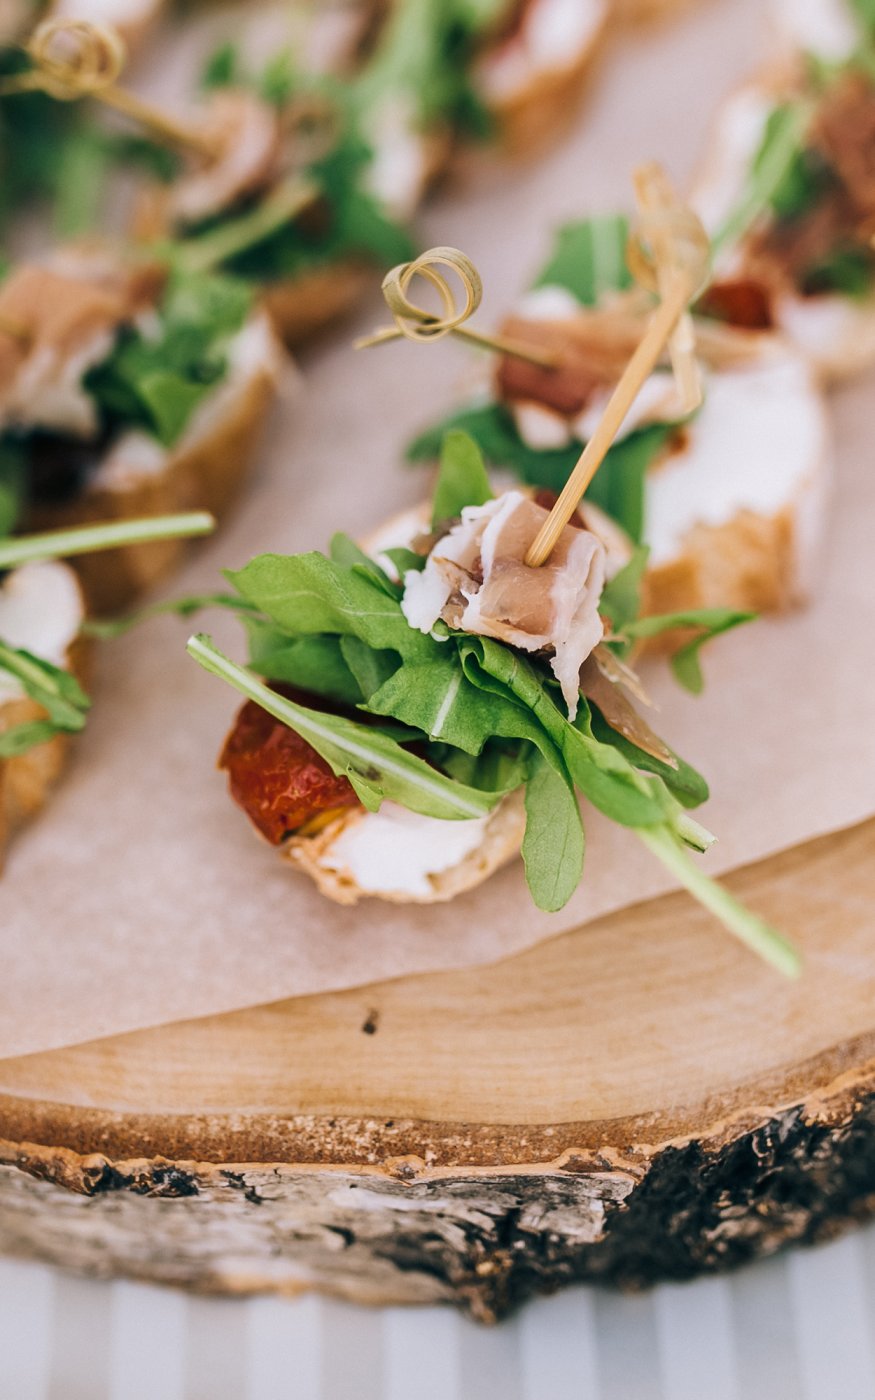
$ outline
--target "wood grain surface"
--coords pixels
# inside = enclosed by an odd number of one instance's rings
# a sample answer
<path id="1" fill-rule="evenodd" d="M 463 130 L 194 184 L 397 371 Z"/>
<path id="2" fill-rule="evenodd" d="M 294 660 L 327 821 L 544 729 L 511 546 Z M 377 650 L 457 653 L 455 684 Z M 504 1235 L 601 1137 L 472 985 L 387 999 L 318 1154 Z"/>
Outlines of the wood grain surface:
<path id="1" fill-rule="evenodd" d="M 738 948 L 683 894 L 632 907 L 493 967 L 411 978 L 150 1030 L 0 1064 L 0 1245 L 9 1251 L 53 1259 L 91 1271 L 118 1272 L 224 1290 L 314 1286 L 367 1301 L 447 1299 L 491 1319 L 532 1291 L 591 1276 L 635 1284 L 728 1265 L 796 1239 L 818 1238 L 868 1211 L 875 1198 L 875 914 L 872 895 L 875 821 L 789 851 L 734 874 L 731 887 L 794 935 L 806 956 L 803 978 L 787 984 Z"/>

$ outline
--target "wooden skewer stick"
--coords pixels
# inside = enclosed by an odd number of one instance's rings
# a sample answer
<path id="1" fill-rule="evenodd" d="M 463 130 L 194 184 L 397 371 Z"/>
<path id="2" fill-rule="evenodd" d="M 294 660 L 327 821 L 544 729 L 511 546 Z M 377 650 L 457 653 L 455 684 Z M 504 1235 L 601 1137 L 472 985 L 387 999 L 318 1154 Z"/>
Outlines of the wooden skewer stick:
<path id="1" fill-rule="evenodd" d="M 38 26 L 25 48 L 35 68 L 0 82 L 0 94 L 40 90 L 59 101 L 72 101 L 90 97 L 118 111 L 152 132 L 157 138 L 170 145 L 187 147 L 206 157 L 215 157 L 214 145 L 195 127 L 171 116 L 115 83 L 127 58 L 122 38 L 110 27 L 81 20 L 47 20 Z"/>
<path id="2" fill-rule="evenodd" d="M 656 365 L 668 340 L 683 314 L 692 291 L 688 279 L 678 276 L 655 313 L 646 332 L 611 397 L 601 420 L 544 524 L 530 547 L 525 559 L 527 565 L 538 568 L 549 556 L 603 460 L 642 386 Z"/>
<path id="3" fill-rule="evenodd" d="M 488 334 L 462 324 L 478 309 L 482 299 L 482 281 L 475 266 L 465 254 L 453 247 L 436 247 L 423 253 L 413 261 L 393 268 L 383 280 L 382 290 L 395 324 L 355 341 L 355 349 L 369 348 L 404 337 L 416 341 L 436 340 L 451 334 L 499 353 L 522 359 L 541 368 L 552 369 L 559 363 L 558 355 L 502 337 Z M 419 275 L 437 291 L 442 303 L 444 314 L 439 316 L 427 311 L 410 301 L 407 293 L 410 282 Z M 465 300 L 461 308 L 457 308 L 455 292 L 440 267 L 447 267 L 457 273 L 464 292 Z"/>
<path id="4" fill-rule="evenodd" d="M 684 260 L 700 267 L 708 257 L 707 236 L 695 215 L 678 201 L 662 168 L 655 163 L 635 171 L 634 181 L 640 212 L 641 230 L 650 245 L 650 257 L 643 253 L 639 239 L 634 239 L 630 251 L 630 259 L 636 279 L 665 297 L 670 278 Z M 692 317 L 687 309 L 683 314 L 669 340 L 669 351 L 683 413 L 690 414 L 701 404 L 703 395 L 700 371 L 695 355 L 695 333 Z"/>
<path id="5" fill-rule="evenodd" d="M 609 401 L 599 425 L 584 449 L 563 490 L 528 551 L 524 563 L 537 568 L 546 561 L 609 450 L 643 384 L 657 364 L 666 345 L 677 332 L 691 300 L 697 295 L 707 276 L 709 261 L 709 241 L 696 216 L 673 198 L 666 177 L 658 167 L 648 167 L 636 177 L 637 192 L 646 204 L 657 195 L 661 213 L 665 218 L 665 238 L 663 270 L 656 283 L 662 300 Z M 681 383 L 692 390 L 689 368 L 683 362 L 692 349 L 684 334 L 679 341 Z M 637 276 L 642 267 L 647 277 L 648 259 L 635 244 L 629 250 L 630 265 Z M 701 402 L 698 372 L 693 365 L 698 396 L 693 406 Z M 676 239 L 673 246 L 667 240 Z"/>

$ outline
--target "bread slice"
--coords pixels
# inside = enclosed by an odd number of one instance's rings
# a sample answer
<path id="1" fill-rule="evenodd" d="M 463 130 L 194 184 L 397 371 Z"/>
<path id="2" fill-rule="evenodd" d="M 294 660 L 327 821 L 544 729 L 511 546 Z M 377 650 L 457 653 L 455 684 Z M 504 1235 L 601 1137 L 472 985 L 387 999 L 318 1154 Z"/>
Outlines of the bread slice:
<path id="1" fill-rule="evenodd" d="M 130 432 L 111 449 L 83 491 L 71 502 L 34 504 L 27 525 L 35 529 L 63 528 L 78 524 L 116 521 L 196 509 L 209 510 L 221 521 L 256 462 L 263 425 L 274 398 L 282 356 L 266 315 L 257 313 L 236 336 L 229 350 L 230 373 L 199 408 L 178 444 L 166 451 L 144 434 Z M 101 615 L 126 608 L 180 563 L 189 546 L 185 540 L 167 540 L 80 556 L 75 561 L 90 610 Z"/>
<path id="2" fill-rule="evenodd" d="M 426 904 L 449 900 L 478 885 L 519 853 L 525 829 L 524 792 L 520 789 L 503 798 L 486 818 L 465 822 L 454 822 L 416 816 L 385 802 L 377 814 L 361 808 L 350 808 L 316 834 L 290 837 L 281 848 L 281 854 L 298 869 L 311 876 L 321 893 L 339 904 L 351 905 L 368 896 L 389 902 Z M 441 845 L 460 836 L 469 849 L 441 853 Z M 387 852 L 391 869 L 383 872 L 374 856 L 374 846 Z M 399 843 L 399 831 L 413 839 L 410 848 Z M 420 847 L 427 844 L 430 854 L 423 857 Z M 475 828 L 469 833 L 460 829 Z"/>
<path id="3" fill-rule="evenodd" d="M 66 564 L 52 562 L 26 565 L 10 574 L 0 588 L 0 634 L 9 644 L 26 649 L 70 670 L 84 680 L 88 659 L 86 644 L 78 634 L 85 615 L 84 602 L 75 574 Z M 44 807 L 62 774 L 69 756 L 70 736 L 61 733 L 19 755 L 0 759 L 0 867 L 12 837 Z M 0 734 L 21 724 L 38 721 L 46 717 L 41 707 L 24 694 L 13 679 L 0 671 Z"/>
<path id="4" fill-rule="evenodd" d="M 577 111 L 609 30 L 610 0 L 528 0 L 520 32 L 485 54 L 474 74 L 476 86 L 496 122 L 499 150 L 514 159 L 534 157 L 566 132 Z"/>
<path id="5" fill-rule="evenodd" d="M 827 517 L 833 470 L 831 432 L 824 400 L 815 376 L 805 359 L 767 335 L 758 354 L 747 366 L 713 373 L 700 416 L 690 424 L 678 447 L 653 465 L 647 483 L 645 503 L 645 541 L 651 545 L 650 566 L 644 579 L 643 600 L 645 613 L 658 614 L 695 608 L 724 608 L 781 613 L 808 601 Z M 664 645 L 679 640 L 668 633 Z"/>
<path id="6" fill-rule="evenodd" d="M 270 281 L 263 287 L 262 300 L 277 333 L 288 348 L 294 348 L 311 339 L 328 326 L 348 316 L 371 285 L 376 285 L 378 275 L 372 265 L 363 260 L 344 258 L 335 262 L 315 267 L 296 277 Z"/>

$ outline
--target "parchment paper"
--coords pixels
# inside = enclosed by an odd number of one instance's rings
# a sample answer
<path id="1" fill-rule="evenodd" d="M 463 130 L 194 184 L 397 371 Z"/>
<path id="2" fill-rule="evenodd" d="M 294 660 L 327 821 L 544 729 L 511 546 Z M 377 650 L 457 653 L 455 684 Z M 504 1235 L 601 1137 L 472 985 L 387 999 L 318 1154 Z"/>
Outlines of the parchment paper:
<path id="1" fill-rule="evenodd" d="M 322 901 L 307 881 L 287 870 L 229 801 L 214 758 L 237 703 L 232 693 L 185 657 L 185 623 L 164 618 L 103 649 L 95 711 L 70 775 L 47 814 L 15 846 L 0 888 L 0 1055 L 9 1056 L 134 1028 L 417 971 L 492 961 L 602 913 L 666 889 L 670 883 L 632 835 L 588 815 L 589 844 L 584 885 L 564 912 L 549 917 L 530 906 L 520 863 L 450 906 L 405 909 L 370 901 L 348 911 Z M 787 621 L 759 623 L 715 644 L 706 655 L 707 692 L 699 701 L 685 696 L 658 670 L 647 678 L 662 704 L 659 728 L 710 778 L 715 795 L 704 818 L 722 840 L 706 862 L 714 873 L 866 817 L 875 812 L 873 523 L 875 519 L 871 383 L 861 383 L 837 399 L 840 487 L 815 609 Z M 536 169 L 443 198 L 424 221 L 424 244 L 453 242 L 468 250 L 483 271 L 487 289 L 481 323 L 497 320 L 542 257 L 548 228 L 563 218 L 627 203 L 629 170 L 643 157 L 663 157 L 682 180 L 697 157 L 713 102 L 754 62 L 758 0 L 713 4 L 680 26 L 616 48 L 575 138 Z M 240 566 L 254 551 L 322 546 L 333 529 L 361 532 L 425 492 L 424 476 L 399 470 L 400 446 L 415 429 L 456 400 L 471 372 L 470 353 L 460 346 L 396 347 L 355 354 L 350 334 L 383 319 L 377 293 L 361 321 L 308 359 L 302 392 L 281 406 L 255 487 L 232 522 L 167 592 L 214 589 L 220 566 Z M 243 655 L 242 636 L 232 619 L 206 620 L 220 643 Z"/>

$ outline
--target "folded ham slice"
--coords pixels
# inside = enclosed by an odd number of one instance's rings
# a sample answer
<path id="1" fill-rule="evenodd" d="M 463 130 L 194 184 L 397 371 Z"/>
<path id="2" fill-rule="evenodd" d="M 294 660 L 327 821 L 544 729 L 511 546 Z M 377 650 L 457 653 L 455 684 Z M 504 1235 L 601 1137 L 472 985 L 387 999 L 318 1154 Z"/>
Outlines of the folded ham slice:
<path id="1" fill-rule="evenodd" d="M 219 90 L 211 96 L 201 126 L 202 133 L 215 149 L 215 157 L 201 163 L 174 184 L 171 202 L 171 216 L 182 223 L 189 224 L 220 214 L 245 199 L 267 190 L 275 183 L 281 173 L 284 145 L 280 112 L 255 95 L 240 89 Z"/>
<path id="2" fill-rule="evenodd" d="M 85 437 L 97 430 L 94 404 L 81 385 L 86 372 L 108 356 L 120 326 L 132 320 L 157 294 L 162 278 L 87 258 L 60 257 L 51 265 L 24 264 L 13 270 L 0 289 L 0 428 L 11 426 L 38 427 Z"/>
<path id="3" fill-rule="evenodd" d="M 406 573 L 402 609 L 410 625 L 427 634 L 441 617 L 449 626 L 474 634 L 492 637 L 527 652 L 553 652 L 551 664 L 572 720 L 578 709 L 580 667 L 604 635 L 598 608 L 605 580 L 605 551 L 602 542 L 587 529 L 566 527 L 546 564 L 535 569 L 525 564 L 525 556 L 549 512 L 517 491 L 510 491 L 482 505 L 463 509 L 461 521 L 435 545 L 423 570 Z"/>

